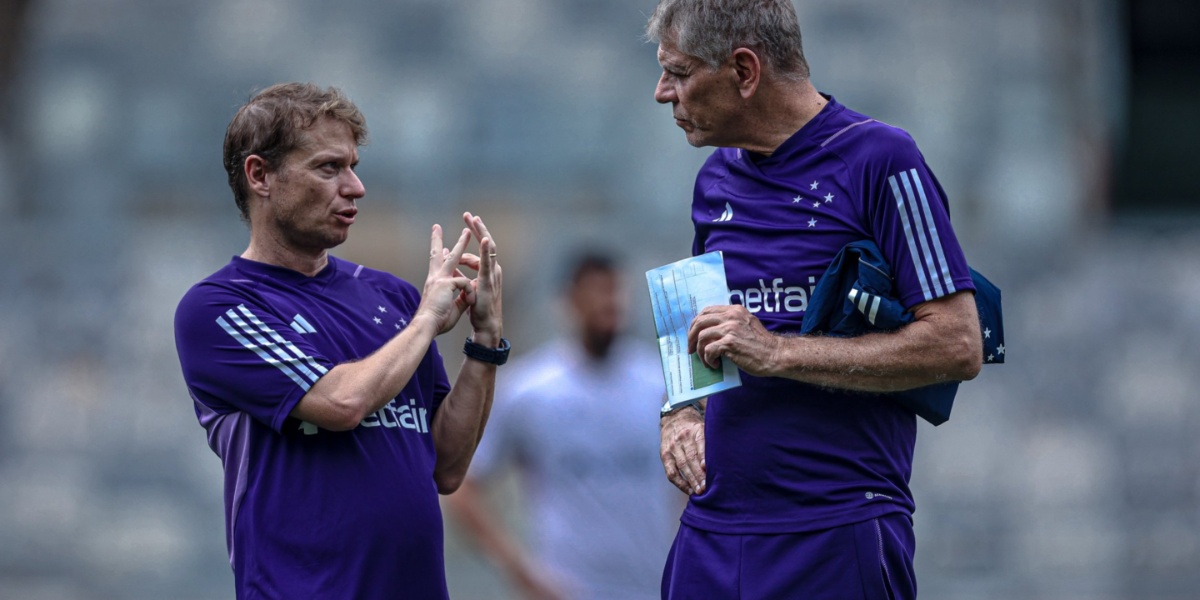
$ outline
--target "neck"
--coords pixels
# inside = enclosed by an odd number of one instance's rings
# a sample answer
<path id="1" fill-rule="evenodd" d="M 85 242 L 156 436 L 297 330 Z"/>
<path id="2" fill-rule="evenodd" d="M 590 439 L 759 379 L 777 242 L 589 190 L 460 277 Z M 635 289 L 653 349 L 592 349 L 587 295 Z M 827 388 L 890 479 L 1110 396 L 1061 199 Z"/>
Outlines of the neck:
<path id="1" fill-rule="evenodd" d="M 752 111 L 758 118 L 751 118 L 750 127 L 755 133 L 748 143 L 739 147 L 768 156 L 820 113 L 823 108 L 828 104 L 828 100 L 820 94 L 808 79 L 797 81 L 777 79 L 759 89 L 761 96 L 756 98 L 757 110 Z"/>
<path id="2" fill-rule="evenodd" d="M 317 251 L 305 251 L 292 248 L 280 240 L 276 240 L 264 235 L 257 235 L 252 231 L 250 243 L 247 249 L 241 254 L 242 258 L 253 261 L 287 268 L 311 277 L 320 272 L 328 263 L 328 251 L 324 249 Z"/>

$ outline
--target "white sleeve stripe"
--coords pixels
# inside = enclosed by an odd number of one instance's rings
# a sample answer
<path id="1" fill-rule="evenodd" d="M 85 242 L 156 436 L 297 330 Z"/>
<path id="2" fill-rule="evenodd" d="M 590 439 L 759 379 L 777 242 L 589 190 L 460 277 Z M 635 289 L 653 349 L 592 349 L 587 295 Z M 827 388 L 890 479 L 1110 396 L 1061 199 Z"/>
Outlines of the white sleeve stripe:
<path id="1" fill-rule="evenodd" d="M 919 195 L 932 245 L 936 252 L 938 262 L 941 268 L 940 276 L 943 284 L 946 288 L 948 294 L 956 291 L 953 281 L 936 226 L 932 216 L 930 206 L 926 196 L 923 184 L 916 169 L 911 169 L 912 179 Z"/>
<path id="2" fill-rule="evenodd" d="M 880 307 L 882 298 L 880 296 L 869 294 L 865 292 L 860 293 L 858 289 L 852 288 L 848 293 L 848 298 L 856 307 L 859 312 L 865 315 L 869 322 L 874 325 L 876 320 L 879 307 Z"/>
<path id="3" fill-rule="evenodd" d="M 297 363 L 294 357 L 289 355 L 275 343 L 265 338 L 250 325 L 243 320 L 232 308 L 225 313 L 226 317 L 246 336 L 256 342 L 256 347 L 266 350 L 279 359 L 290 364 Z M 304 369 L 303 365 L 298 365 L 297 368 L 304 375 Z"/>
<path id="4" fill-rule="evenodd" d="M 222 317 L 218 317 L 216 321 L 225 331 L 246 348 L 254 352 L 267 363 L 276 367 L 300 387 L 307 392 L 310 388 L 310 384 L 294 372 L 289 365 L 279 362 L 251 341 L 243 336 Z"/>
<path id="5" fill-rule="evenodd" d="M 939 297 L 945 295 L 941 282 L 935 275 L 936 269 L 931 252 L 927 235 L 928 225 L 923 222 L 921 207 L 919 205 L 907 172 L 900 172 L 900 176 L 908 205 L 911 212 L 921 251 L 921 257 L 928 270 L 927 274 L 932 281 L 934 290 Z M 928 296 L 925 300 L 931 300 Z"/>
<path id="6" fill-rule="evenodd" d="M 304 317 L 299 314 L 296 314 L 293 321 L 300 326 L 304 330 L 300 333 L 316 333 L 315 329 Z"/>
<path id="7" fill-rule="evenodd" d="M 931 300 L 933 296 L 930 292 L 929 285 L 922 267 L 909 219 L 905 207 L 905 203 L 895 176 L 888 177 L 888 179 L 898 206 L 898 213 L 901 219 L 907 243 L 922 290 L 925 301 Z"/>
<path id="8" fill-rule="evenodd" d="M 328 371 L 313 359 L 301 351 L 272 329 L 263 323 L 250 311 L 243 305 L 239 305 L 238 309 L 245 315 L 247 319 L 259 329 L 271 337 L 275 343 L 291 352 L 293 356 L 306 362 L 316 371 L 323 374 Z M 320 377 L 313 375 L 314 381 Z"/>
<path id="9" fill-rule="evenodd" d="M 864 293 L 858 298 L 857 308 L 859 312 L 865 314 L 867 304 L 870 300 L 870 294 Z"/>
<path id="10" fill-rule="evenodd" d="M 302 362 L 303 355 L 293 356 L 284 351 L 277 342 L 266 339 L 253 327 L 241 319 L 231 308 L 226 314 L 230 320 L 261 347 L 270 351 L 284 363 L 292 365 L 295 370 L 308 378 L 311 382 L 315 382 L 319 377 Z M 248 315 L 251 320 L 257 322 L 259 326 L 277 338 L 279 337 L 266 326 L 256 319 L 245 309 L 244 305 L 239 305 L 239 309 Z"/>

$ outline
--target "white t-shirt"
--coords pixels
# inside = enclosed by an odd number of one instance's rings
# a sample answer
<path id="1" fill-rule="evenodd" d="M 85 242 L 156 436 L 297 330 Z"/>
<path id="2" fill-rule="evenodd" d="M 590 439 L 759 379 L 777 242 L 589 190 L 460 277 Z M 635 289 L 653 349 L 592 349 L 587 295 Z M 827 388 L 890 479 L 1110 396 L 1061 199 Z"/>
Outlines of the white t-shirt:
<path id="1" fill-rule="evenodd" d="M 469 474 L 484 478 L 499 471 L 509 460 L 516 461 L 522 477 L 522 497 L 528 508 L 529 542 L 535 557 L 571 584 L 574 597 L 589 600 L 659 598 L 663 566 L 682 511 L 683 497 L 665 478 L 659 455 L 659 409 L 665 400 L 661 362 L 654 349 L 618 339 L 602 364 L 589 359 L 578 342 L 563 340 L 542 346 L 500 373 L 491 416 Z"/>

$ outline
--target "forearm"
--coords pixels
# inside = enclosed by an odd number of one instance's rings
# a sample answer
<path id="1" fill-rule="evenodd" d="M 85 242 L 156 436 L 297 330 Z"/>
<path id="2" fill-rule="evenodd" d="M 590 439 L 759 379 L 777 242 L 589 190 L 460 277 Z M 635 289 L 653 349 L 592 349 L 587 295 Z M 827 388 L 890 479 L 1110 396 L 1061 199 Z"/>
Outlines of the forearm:
<path id="1" fill-rule="evenodd" d="M 408 382 L 428 351 L 437 331 L 436 325 L 425 318 L 416 316 L 407 327 L 372 354 L 360 360 L 337 365 L 315 383 L 292 412 L 291 416 L 334 431 L 353 429 L 366 416 L 378 410 L 396 397 Z"/>
<path id="2" fill-rule="evenodd" d="M 979 372 L 968 357 L 981 352 L 973 349 L 966 336 L 955 336 L 951 339 L 936 335 L 928 323 L 914 322 L 895 332 L 871 333 L 851 338 L 841 338 L 818 336 L 780 337 L 773 375 L 825 387 L 867 392 L 892 392 L 910 389 L 947 381 L 972 379 Z"/>
<path id="3" fill-rule="evenodd" d="M 436 454 L 434 477 L 440 493 L 452 493 L 461 483 L 480 440 L 491 408 L 495 387 L 496 365 L 466 357 L 450 393 L 444 399 L 435 415 L 431 428 Z M 500 343 L 500 336 L 477 332 L 471 337 L 475 342 L 488 347 L 497 347 Z"/>

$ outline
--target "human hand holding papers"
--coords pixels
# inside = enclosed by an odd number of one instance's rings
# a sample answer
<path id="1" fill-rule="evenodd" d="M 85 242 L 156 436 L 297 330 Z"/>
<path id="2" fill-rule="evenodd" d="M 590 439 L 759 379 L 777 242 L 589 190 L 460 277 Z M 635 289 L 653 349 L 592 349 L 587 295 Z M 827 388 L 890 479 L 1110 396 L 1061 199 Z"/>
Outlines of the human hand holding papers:
<path id="1" fill-rule="evenodd" d="M 687 331 L 692 321 L 701 310 L 709 306 L 729 304 L 729 295 L 721 252 L 710 252 L 650 270 L 646 273 L 659 348 L 665 379 L 669 406 L 674 407 L 692 403 L 710 394 L 740 386 L 741 382 L 738 368 L 730 361 L 722 359 L 720 370 L 706 367 L 696 353 L 687 354 Z"/>

